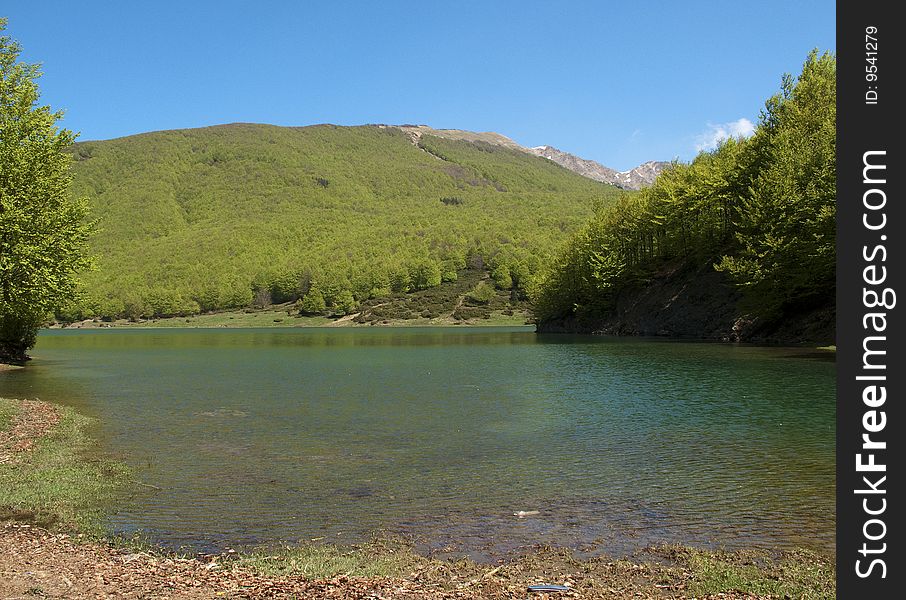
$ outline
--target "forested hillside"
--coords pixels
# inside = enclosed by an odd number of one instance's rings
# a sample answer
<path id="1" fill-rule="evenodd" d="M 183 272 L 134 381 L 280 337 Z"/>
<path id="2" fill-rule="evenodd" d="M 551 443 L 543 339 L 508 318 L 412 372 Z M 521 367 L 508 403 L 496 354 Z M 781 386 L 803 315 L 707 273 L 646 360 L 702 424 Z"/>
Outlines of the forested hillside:
<path id="1" fill-rule="evenodd" d="M 327 125 L 297 128 L 236 124 L 199 129 L 164 131 L 105 141 L 77 143 L 74 147 L 74 194 L 88 197 L 99 226 L 91 242 L 96 268 L 82 276 L 84 296 L 62 314 L 62 318 L 164 316 L 297 300 L 307 311 L 347 312 L 368 298 L 437 286 L 470 264 L 490 271 L 499 287 L 528 288 L 566 238 L 593 214 L 593 207 L 609 205 L 621 192 L 614 187 L 588 180 L 544 159 L 499 146 L 423 136 L 416 143 L 400 129 L 374 126 L 342 127 Z"/>
<path id="2" fill-rule="evenodd" d="M 652 187 L 622 199 L 617 206 L 601 209 L 570 241 L 537 294 L 535 310 L 541 329 L 593 330 L 696 335 L 675 320 L 661 318 L 654 326 L 637 325 L 655 312 L 671 313 L 716 304 L 693 325 L 706 329 L 719 319 L 726 320 L 713 330 L 715 337 L 745 338 L 749 332 L 781 325 L 784 320 L 800 318 L 812 311 L 833 308 L 835 287 L 836 120 L 835 57 L 812 52 L 797 79 L 785 75 L 780 92 L 767 101 L 755 134 L 750 139 L 728 140 L 714 151 L 701 153 L 691 164 L 676 164 L 660 176 Z M 647 315 L 626 316 L 645 302 Z M 654 285 L 663 290 L 660 298 L 651 297 Z"/>

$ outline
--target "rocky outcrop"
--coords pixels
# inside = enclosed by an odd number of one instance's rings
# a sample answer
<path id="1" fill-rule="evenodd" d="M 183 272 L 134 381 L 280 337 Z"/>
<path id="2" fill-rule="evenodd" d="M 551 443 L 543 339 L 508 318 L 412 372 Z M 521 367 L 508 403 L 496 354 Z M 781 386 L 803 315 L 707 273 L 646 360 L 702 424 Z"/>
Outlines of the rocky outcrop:
<path id="1" fill-rule="evenodd" d="M 584 159 L 550 146 L 541 146 L 525 149 L 531 153 L 546 158 L 572 171 L 589 178 L 621 187 L 625 189 L 637 190 L 652 184 L 656 178 L 671 163 L 660 161 L 648 161 L 628 171 L 617 171 L 592 160 Z"/>
<path id="2" fill-rule="evenodd" d="M 628 171 L 622 172 L 618 174 L 624 188 L 637 190 L 650 185 L 654 182 L 658 175 L 670 166 L 671 162 L 659 161 L 648 161 Z"/>

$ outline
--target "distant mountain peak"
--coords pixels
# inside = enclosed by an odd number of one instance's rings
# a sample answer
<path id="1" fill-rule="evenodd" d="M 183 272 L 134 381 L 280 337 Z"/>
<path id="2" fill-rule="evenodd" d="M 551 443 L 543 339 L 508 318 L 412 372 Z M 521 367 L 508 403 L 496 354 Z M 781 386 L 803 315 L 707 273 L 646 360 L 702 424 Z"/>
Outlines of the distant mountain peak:
<path id="1" fill-rule="evenodd" d="M 670 163 L 662 161 L 648 161 L 628 171 L 618 171 L 591 160 L 582 158 L 548 145 L 524 147 L 504 135 L 493 132 L 476 132 L 454 129 L 435 129 L 426 125 L 403 124 L 395 126 L 378 124 L 378 128 L 395 127 L 409 135 L 413 143 L 417 144 L 422 135 L 432 135 L 443 138 L 473 142 L 482 142 L 517 150 L 548 159 L 565 168 L 588 178 L 620 187 L 626 189 L 637 190 L 652 184 L 656 178 Z"/>
<path id="2" fill-rule="evenodd" d="M 670 163 L 662 161 L 648 161 L 628 171 L 617 171 L 592 160 L 582 158 L 548 145 L 526 148 L 526 151 L 541 157 L 546 158 L 566 168 L 586 177 L 599 181 L 612 184 L 625 189 L 637 190 L 652 184 L 657 177 Z"/>

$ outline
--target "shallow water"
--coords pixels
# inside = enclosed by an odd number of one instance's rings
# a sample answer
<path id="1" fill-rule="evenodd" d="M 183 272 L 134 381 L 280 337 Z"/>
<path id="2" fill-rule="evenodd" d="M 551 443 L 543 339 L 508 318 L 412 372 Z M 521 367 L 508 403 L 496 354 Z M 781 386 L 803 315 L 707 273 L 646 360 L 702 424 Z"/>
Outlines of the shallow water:
<path id="1" fill-rule="evenodd" d="M 101 420 L 99 435 L 105 449 L 133 466 L 144 490 L 118 507 L 110 526 L 122 534 L 140 530 L 162 544 L 206 551 L 317 538 L 353 543 L 380 529 L 414 536 L 424 548 L 487 557 L 536 543 L 551 543 L 624 555 L 652 543 L 673 542 L 710 547 L 807 547 L 826 553 L 834 552 L 834 363 L 802 350 L 586 336 L 538 335 L 525 328 L 367 329 L 111 330 L 42 332 L 29 368 L 3 374 L 0 395 L 43 399 L 70 405 Z M 538 511 L 537 515 L 516 518 L 515 511 Z"/>

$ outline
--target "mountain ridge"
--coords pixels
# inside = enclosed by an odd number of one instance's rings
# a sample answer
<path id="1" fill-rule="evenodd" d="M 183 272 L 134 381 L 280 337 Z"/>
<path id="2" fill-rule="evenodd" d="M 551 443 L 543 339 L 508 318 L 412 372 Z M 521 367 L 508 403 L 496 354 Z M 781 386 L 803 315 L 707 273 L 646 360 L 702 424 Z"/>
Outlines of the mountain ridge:
<path id="1" fill-rule="evenodd" d="M 552 146 L 546 145 L 529 148 L 528 151 L 537 156 L 543 157 L 579 174 L 594 180 L 612 184 L 625 189 L 638 190 L 652 184 L 659 174 L 672 163 L 663 161 L 647 161 L 636 167 L 627 171 L 619 171 L 605 166 L 593 160 L 582 158 L 570 153 L 562 151 Z"/>
<path id="2" fill-rule="evenodd" d="M 523 146 L 505 135 L 495 132 L 477 132 L 460 129 L 439 129 L 426 125 L 403 124 L 398 125 L 380 123 L 363 125 L 359 127 L 376 127 L 380 129 L 398 129 L 407 135 L 412 143 L 417 146 L 422 136 L 427 135 L 450 140 L 464 141 L 472 143 L 485 143 L 522 152 L 547 159 L 567 169 L 590 179 L 629 190 L 637 190 L 651 185 L 660 173 L 672 164 L 667 161 L 647 161 L 627 171 L 618 171 L 591 159 L 583 158 L 550 145 L 530 147 Z M 77 143 L 82 144 L 119 140 L 139 136 L 196 129 L 211 129 L 235 127 L 284 127 L 288 129 L 302 129 L 316 127 L 348 127 L 327 123 L 293 126 L 284 126 L 246 122 L 234 122 L 194 128 L 177 128 L 138 133 L 102 140 L 85 140 Z"/>
<path id="3" fill-rule="evenodd" d="M 584 158 L 548 145 L 529 147 L 522 146 L 507 136 L 494 132 L 475 132 L 457 129 L 436 129 L 427 125 L 394 125 L 378 124 L 380 128 L 396 127 L 406 133 L 415 145 L 423 135 L 431 135 L 447 139 L 466 141 L 471 143 L 482 142 L 517 150 L 547 159 L 585 177 L 625 189 L 636 190 L 651 185 L 660 173 L 672 164 L 666 161 L 647 161 L 627 171 L 618 171 L 593 160 Z"/>

